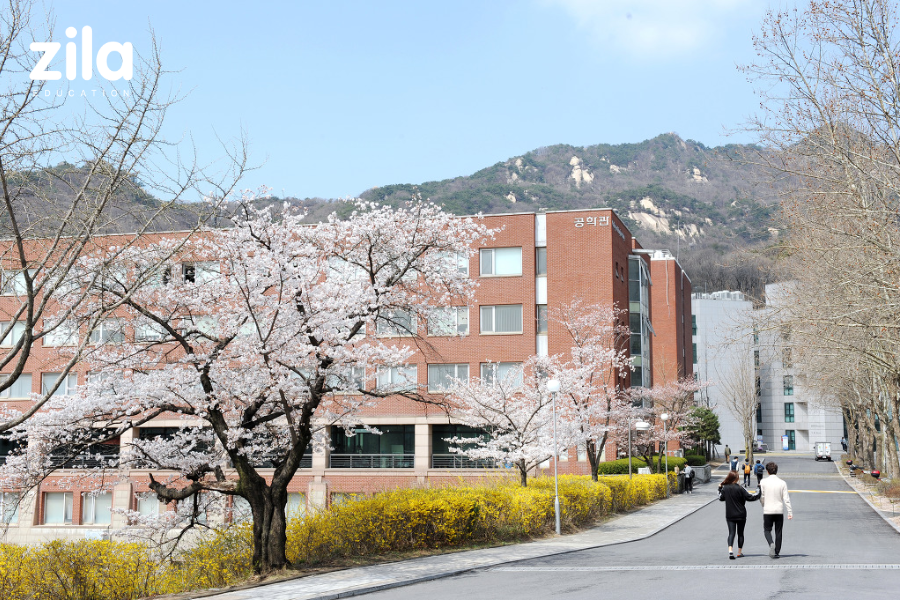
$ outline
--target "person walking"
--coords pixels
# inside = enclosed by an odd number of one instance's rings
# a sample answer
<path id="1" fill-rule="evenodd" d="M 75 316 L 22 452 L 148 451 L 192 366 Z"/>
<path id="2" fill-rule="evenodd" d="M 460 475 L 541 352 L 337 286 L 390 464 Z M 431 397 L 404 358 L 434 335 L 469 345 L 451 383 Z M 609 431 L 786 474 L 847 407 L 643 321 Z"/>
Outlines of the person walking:
<path id="1" fill-rule="evenodd" d="M 744 556 L 742 550 L 744 543 L 744 533 L 747 517 L 746 502 L 758 500 L 760 496 L 759 490 L 751 493 L 738 484 L 738 472 L 730 471 L 723 482 L 719 486 L 718 490 L 719 500 L 726 503 L 726 520 L 728 528 L 728 547 L 729 559 L 733 560 Z M 738 548 L 736 556 L 733 549 L 736 533 L 737 535 Z"/>
<path id="2" fill-rule="evenodd" d="M 750 463 L 748 458 L 746 458 L 742 468 L 743 474 L 743 484 L 745 488 L 749 487 L 750 483 L 751 475 L 753 471 L 753 465 Z"/>
<path id="3" fill-rule="evenodd" d="M 692 467 L 688 464 L 686 464 L 683 471 L 684 475 L 684 489 L 686 494 L 692 494 L 693 488 L 693 471 Z"/>
<path id="4" fill-rule="evenodd" d="M 846 437 L 842 437 L 841 439 L 841 443 L 844 454 L 845 453 L 847 452 L 848 446 Z"/>
<path id="5" fill-rule="evenodd" d="M 757 478 L 757 483 L 758 488 L 763 478 L 764 474 L 765 467 L 758 458 L 754 467 L 754 472 Z"/>
<path id="6" fill-rule="evenodd" d="M 788 519 L 792 520 L 792 508 L 786 483 L 777 476 L 778 468 L 777 464 L 769 461 L 766 465 L 766 470 L 769 476 L 760 483 L 760 501 L 763 507 L 764 531 L 765 538 L 769 544 L 769 558 L 780 558 L 780 553 L 782 546 L 782 532 L 784 521 L 784 514 L 786 510 Z M 773 541 L 772 534 L 773 525 L 776 533 Z"/>
<path id="7" fill-rule="evenodd" d="M 737 471 L 738 467 L 739 460 L 739 456 L 735 455 L 731 458 L 730 464 L 729 466 L 731 471 Z"/>
<path id="8" fill-rule="evenodd" d="M 731 451 L 730 447 L 726 444 L 724 450 L 724 455 L 726 463 L 730 463 Z"/>

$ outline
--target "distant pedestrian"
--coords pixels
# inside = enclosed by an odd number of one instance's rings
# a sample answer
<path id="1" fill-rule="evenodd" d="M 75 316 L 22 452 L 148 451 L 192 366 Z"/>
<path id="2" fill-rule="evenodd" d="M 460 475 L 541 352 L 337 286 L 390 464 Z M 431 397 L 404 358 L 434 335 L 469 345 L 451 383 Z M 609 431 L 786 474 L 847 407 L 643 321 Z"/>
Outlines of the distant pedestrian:
<path id="1" fill-rule="evenodd" d="M 746 501 L 754 501 L 760 498 L 759 490 L 752 494 L 737 484 L 738 474 L 734 471 L 730 471 L 723 482 L 719 486 L 718 492 L 719 500 L 726 503 L 726 520 L 728 527 L 728 546 L 729 560 L 743 557 L 742 548 L 744 544 L 744 532 L 747 516 L 745 505 Z M 735 534 L 737 534 L 738 546 L 737 556 L 733 549 Z"/>
<path id="2" fill-rule="evenodd" d="M 750 476 L 753 475 L 753 466 L 750 462 L 750 458 L 744 458 L 744 466 L 740 468 L 744 474 L 744 487 L 750 487 Z"/>
<path id="3" fill-rule="evenodd" d="M 842 437 L 841 439 L 841 443 L 843 451 L 844 452 L 846 453 L 848 449 L 848 446 L 846 437 Z"/>
<path id="4" fill-rule="evenodd" d="M 754 472 L 757 478 L 758 486 L 759 487 L 764 475 L 765 466 L 761 463 L 759 459 L 757 459 L 754 469 Z"/>
<path id="5" fill-rule="evenodd" d="M 733 471 L 738 471 L 739 456 L 735 455 L 736 456 L 732 456 L 730 463 L 730 470 Z"/>
<path id="6" fill-rule="evenodd" d="M 684 475 L 684 485 L 685 493 L 692 494 L 693 488 L 693 471 L 692 467 L 688 464 L 686 464 L 683 471 Z"/>
<path id="7" fill-rule="evenodd" d="M 730 447 L 726 444 L 725 448 L 724 449 L 724 455 L 726 463 L 730 463 L 731 451 Z"/>
<path id="8" fill-rule="evenodd" d="M 776 463 L 770 461 L 766 466 L 766 470 L 769 475 L 760 485 L 760 500 L 763 506 L 764 528 L 764 534 L 769 546 L 769 557 L 779 559 L 782 545 L 782 530 L 784 522 L 784 513 L 786 509 L 788 520 L 792 519 L 792 508 L 786 483 L 777 476 L 778 467 Z M 773 542 L 772 533 L 773 525 L 775 530 L 775 537 Z"/>

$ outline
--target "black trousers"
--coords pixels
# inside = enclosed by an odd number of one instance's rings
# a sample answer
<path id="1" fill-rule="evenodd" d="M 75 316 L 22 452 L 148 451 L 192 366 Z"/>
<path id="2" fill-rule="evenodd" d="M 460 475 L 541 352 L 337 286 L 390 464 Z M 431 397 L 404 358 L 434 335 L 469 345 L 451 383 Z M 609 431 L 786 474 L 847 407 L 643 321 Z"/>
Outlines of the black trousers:
<path id="1" fill-rule="evenodd" d="M 728 546 L 732 548 L 735 537 L 737 533 L 738 543 L 738 549 L 742 548 L 744 544 L 744 533 L 746 520 L 735 521 L 729 520 L 727 522 L 729 534 L 728 535 Z"/>
<path id="2" fill-rule="evenodd" d="M 756 478 L 757 476 L 758 486 L 761 485 L 761 482 L 763 478 L 763 474 L 758 474 L 757 473 Z"/>
<path id="3" fill-rule="evenodd" d="M 773 524 L 775 531 L 774 543 L 775 545 L 775 553 L 780 554 L 782 543 L 782 532 L 784 521 L 784 514 L 764 514 L 764 534 L 767 541 L 770 546 L 773 542 L 772 534 Z"/>
<path id="4" fill-rule="evenodd" d="M 745 473 L 744 476 L 744 484 L 745 486 L 749 486 L 750 485 L 751 475 L 750 473 Z"/>
<path id="5" fill-rule="evenodd" d="M 693 480 L 691 476 L 685 476 L 684 479 L 684 486 L 685 492 L 692 492 L 693 484 Z"/>

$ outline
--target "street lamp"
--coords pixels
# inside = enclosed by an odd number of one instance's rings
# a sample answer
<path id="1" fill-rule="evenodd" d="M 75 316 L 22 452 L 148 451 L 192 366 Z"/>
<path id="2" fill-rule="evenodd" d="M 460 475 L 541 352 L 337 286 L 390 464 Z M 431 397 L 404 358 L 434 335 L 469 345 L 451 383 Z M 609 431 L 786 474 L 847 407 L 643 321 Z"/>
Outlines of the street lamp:
<path id="1" fill-rule="evenodd" d="M 632 427 L 631 423 L 631 419 L 629 416 L 628 433 L 628 451 L 629 473 L 629 479 L 632 479 L 632 454 L 631 431 Z M 633 425 L 636 431 L 647 431 L 651 427 L 649 423 L 643 421 L 639 421 Z"/>
<path id="2" fill-rule="evenodd" d="M 556 379 L 549 379 L 546 384 L 547 391 L 551 394 L 553 415 L 553 436 L 554 458 L 554 475 L 555 495 L 554 500 L 555 522 L 555 528 L 557 536 L 561 534 L 560 519 L 560 509 L 558 491 L 558 466 L 559 456 L 557 443 L 556 424 L 556 397 L 560 389 L 560 382 Z"/>
<path id="3" fill-rule="evenodd" d="M 664 413 L 659 416 L 663 422 L 664 428 L 664 440 L 665 466 L 665 474 L 667 485 L 666 484 L 667 499 L 669 496 L 668 469 L 668 462 L 667 425 L 667 421 L 669 417 L 668 413 Z"/>

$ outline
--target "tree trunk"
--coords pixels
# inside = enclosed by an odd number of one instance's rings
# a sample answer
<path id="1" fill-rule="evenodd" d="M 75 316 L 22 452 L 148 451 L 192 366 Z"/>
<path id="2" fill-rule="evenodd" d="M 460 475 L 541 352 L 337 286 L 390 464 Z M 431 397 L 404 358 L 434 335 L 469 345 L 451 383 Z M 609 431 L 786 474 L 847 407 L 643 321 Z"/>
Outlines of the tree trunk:
<path id="1" fill-rule="evenodd" d="M 519 470 L 520 476 L 520 483 L 522 487 L 527 487 L 527 466 L 524 459 L 519 461 L 517 465 Z"/>
<path id="2" fill-rule="evenodd" d="M 599 457 L 596 451 L 596 446 L 593 440 L 588 440 L 586 443 L 586 450 L 590 464 L 592 481 L 598 481 Z"/>
<path id="3" fill-rule="evenodd" d="M 289 563 L 286 557 L 286 514 L 287 494 L 285 490 L 274 489 L 263 483 L 256 483 L 250 490 L 246 490 L 246 498 L 250 505 L 253 518 L 253 548 L 252 565 L 256 573 L 264 573 L 285 568 Z M 249 487 L 244 483 L 244 488 Z"/>

